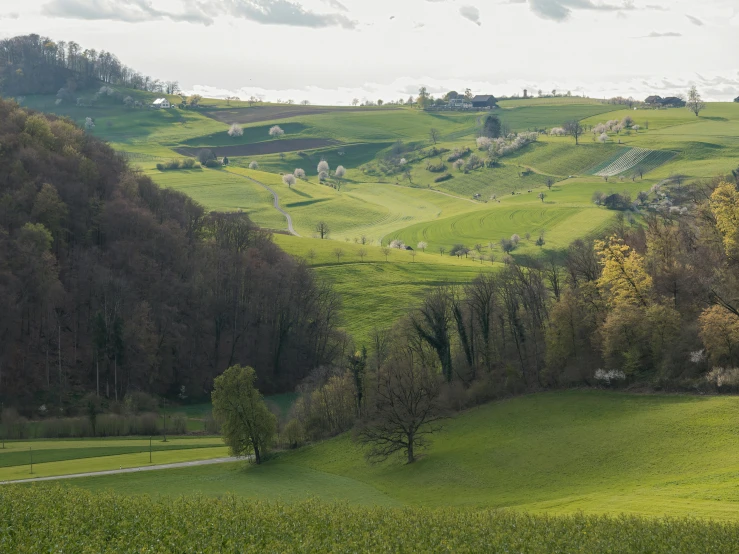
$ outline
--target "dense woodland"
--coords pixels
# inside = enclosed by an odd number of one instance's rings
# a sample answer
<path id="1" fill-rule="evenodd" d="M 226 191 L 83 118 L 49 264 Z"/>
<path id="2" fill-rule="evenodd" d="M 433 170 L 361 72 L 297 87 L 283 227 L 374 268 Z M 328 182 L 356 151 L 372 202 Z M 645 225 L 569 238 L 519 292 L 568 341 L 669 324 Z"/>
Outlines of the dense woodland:
<path id="1" fill-rule="evenodd" d="M 14 103 L 0 100 L 0 399 L 20 405 L 69 406 L 78 397 L 92 392 L 116 401 L 132 390 L 198 399 L 210 392 L 213 378 L 236 362 L 258 368 L 258 386 L 265 392 L 289 391 L 314 368 L 335 361 L 346 340 L 336 329 L 339 300 L 328 285 L 318 282 L 306 266 L 283 253 L 271 240 L 270 234 L 255 227 L 245 214 L 209 213 L 182 193 L 158 188 L 149 178 L 135 172 L 105 144 L 93 138 L 64 118 L 27 112 Z"/>
<path id="2" fill-rule="evenodd" d="M 174 94 L 178 92 L 177 82 L 164 82 L 139 73 L 121 63 L 115 55 L 109 52 L 83 48 L 75 42 L 54 41 L 49 38 L 33 34 L 0 40 L 0 92 L 6 96 L 15 96 L 28 94 L 56 94 L 62 88 L 73 93 L 75 89 L 83 89 L 103 83 L 154 92 L 163 92 Z"/>

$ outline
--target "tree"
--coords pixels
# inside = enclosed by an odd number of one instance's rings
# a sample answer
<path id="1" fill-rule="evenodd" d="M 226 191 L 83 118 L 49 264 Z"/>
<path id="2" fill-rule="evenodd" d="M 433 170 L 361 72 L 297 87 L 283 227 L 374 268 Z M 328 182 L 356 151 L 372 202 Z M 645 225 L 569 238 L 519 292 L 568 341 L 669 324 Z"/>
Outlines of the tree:
<path id="1" fill-rule="evenodd" d="M 253 453 L 255 462 L 260 465 L 264 451 L 270 446 L 276 430 L 276 417 L 269 410 L 260 393 L 255 386 L 256 374 L 252 368 L 236 365 L 230 367 L 221 375 L 214 380 L 212 398 L 214 417 L 219 421 L 224 440 L 233 456 L 244 456 Z"/>
<path id="2" fill-rule="evenodd" d="M 340 189 L 341 184 L 346 174 L 346 170 L 343 165 L 339 165 L 336 169 L 334 173 L 334 176 L 337 181 L 337 189 Z"/>
<path id="3" fill-rule="evenodd" d="M 290 188 L 295 184 L 296 180 L 295 176 L 292 174 L 285 174 L 282 179 L 284 184 L 288 185 L 289 189 Z"/>
<path id="4" fill-rule="evenodd" d="M 382 247 L 381 250 L 382 254 L 385 256 L 386 260 L 386 262 L 388 261 L 388 257 L 391 252 L 391 249 L 387 247 Z"/>
<path id="5" fill-rule="evenodd" d="M 445 94 L 444 99 L 444 100 L 448 101 L 453 99 L 457 99 L 459 97 L 459 93 L 456 91 L 452 90 Z"/>
<path id="6" fill-rule="evenodd" d="M 306 106 L 310 105 L 310 101 L 308 100 L 303 100 L 302 102 L 301 100 L 301 105 Z"/>
<path id="7" fill-rule="evenodd" d="M 548 176 L 546 183 L 547 188 L 548 188 L 550 191 L 552 187 L 554 183 L 554 182 L 553 178 L 549 177 Z"/>
<path id="8" fill-rule="evenodd" d="M 482 133 L 484 137 L 493 138 L 500 138 L 502 130 L 502 125 L 500 119 L 495 115 L 488 115 L 485 120 Z"/>
<path id="9" fill-rule="evenodd" d="M 325 239 L 328 235 L 330 231 L 328 225 L 325 221 L 319 221 L 315 227 L 316 233 L 319 235 L 320 239 Z"/>
<path id="10" fill-rule="evenodd" d="M 208 162 L 216 159 L 216 157 L 212 150 L 208 149 L 202 149 L 198 154 L 198 159 L 201 165 L 205 166 Z M 251 162 L 254 163 L 256 162 Z"/>
<path id="11" fill-rule="evenodd" d="M 317 170 L 318 174 L 323 172 L 328 173 L 330 169 L 328 162 L 324 159 L 322 159 L 317 166 Z"/>
<path id="12" fill-rule="evenodd" d="M 419 93 L 417 101 L 421 109 L 425 108 L 430 98 L 429 94 L 426 87 L 422 87 L 419 89 Z"/>
<path id="13" fill-rule="evenodd" d="M 439 249 L 440 255 L 443 256 L 445 254 L 446 250 L 447 249 L 443 246 L 440 246 Z"/>
<path id="14" fill-rule="evenodd" d="M 337 260 L 337 264 L 338 262 L 339 264 L 341 257 L 343 257 L 344 253 L 343 249 L 339 248 L 335 248 L 332 253 L 336 256 Z"/>
<path id="15" fill-rule="evenodd" d="M 304 170 L 300 168 L 296 168 L 294 171 L 293 175 L 298 179 L 305 179 L 306 175 L 306 174 Z"/>
<path id="16" fill-rule="evenodd" d="M 439 130 L 435 128 L 431 128 L 429 132 L 429 137 L 435 146 L 440 138 L 440 134 Z"/>
<path id="17" fill-rule="evenodd" d="M 415 257 L 417 254 L 418 253 L 414 250 L 410 250 L 409 253 L 412 258 L 413 263 L 415 261 Z"/>
<path id="18" fill-rule="evenodd" d="M 470 88 L 466 88 L 464 92 L 464 98 L 468 100 L 470 100 L 473 98 L 473 94 Z"/>
<path id="19" fill-rule="evenodd" d="M 411 324 L 417 335 L 421 340 L 429 345 L 436 353 L 440 363 L 442 374 L 449 383 L 453 376 L 452 362 L 451 339 L 450 329 L 452 320 L 452 296 L 448 287 L 437 287 L 428 293 L 421 306 L 411 316 Z"/>
<path id="20" fill-rule="evenodd" d="M 356 106 L 360 103 L 359 99 L 355 98 L 352 101 L 352 106 Z"/>
<path id="21" fill-rule="evenodd" d="M 594 248 L 603 272 L 597 282 L 598 287 L 611 307 L 622 306 L 634 306 L 645 307 L 649 305 L 652 292 L 652 278 L 647 271 L 644 257 L 634 251 L 620 238 L 613 236 L 606 241 L 597 240 L 594 244 Z"/>
<path id="22" fill-rule="evenodd" d="M 691 86 L 690 90 L 689 90 L 686 104 L 686 108 L 698 116 L 700 111 L 701 111 L 705 108 L 705 104 L 695 86 Z"/>
<path id="23" fill-rule="evenodd" d="M 202 99 L 202 96 L 198 94 L 190 95 L 187 99 L 188 104 L 193 107 L 197 107 Z"/>
<path id="24" fill-rule="evenodd" d="M 233 123 L 229 129 L 228 131 L 228 135 L 232 137 L 239 137 L 243 135 L 243 129 L 239 124 L 235 123 Z"/>
<path id="25" fill-rule="evenodd" d="M 538 197 L 542 202 L 543 203 L 546 196 L 544 192 L 540 192 L 538 195 Z"/>
<path id="26" fill-rule="evenodd" d="M 368 417 L 360 422 L 357 435 L 358 440 L 369 448 L 366 455 L 369 461 L 380 462 L 399 452 L 405 456 L 407 463 L 414 463 L 418 450 L 428 445 L 428 435 L 440 430 L 438 423 L 443 417 L 442 405 L 440 401 L 440 383 L 436 374 L 429 368 L 413 358 L 411 354 L 404 352 L 395 355 L 379 368 L 376 377 L 376 383 L 368 400 L 369 412 Z"/>
<path id="27" fill-rule="evenodd" d="M 274 126 L 269 129 L 269 135 L 273 137 L 277 137 L 278 138 L 284 135 L 284 130 L 280 127 L 277 125 Z"/>
<path id="28" fill-rule="evenodd" d="M 259 164 L 255 161 L 252 161 L 249 165 L 249 169 L 256 170 L 260 169 L 259 168 Z"/>
<path id="29" fill-rule="evenodd" d="M 576 145 L 579 144 L 578 140 L 580 136 L 584 131 L 583 127 L 578 120 L 571 120 L 564 123 L 563 128 L 566 133 L 574 137 L 576 142 Z"/>
<path id="30" fill-rule="evenodd" d="M 713 363 L 717 366 L 735 367 L 739 361 L 739 319 L 720 305 L 714 305 L 704 310 L 699 317 L 700 328 L 699 332 L 701 339 L 707 350 Z"/>
<path id="31" fill-rule="evenodd" d="M 421 241 L 417 244 L 417 248 L 425 252 L 425 248 L 429 246 L 428 245 L 427 242 L 423 241 Z"/>
<path id="32" fill-rule="evenodd" d="M 361 248 L 357 251 L 357 255 L 359 256 L 361 261 L 363 261 L 364 257 L 367 255 L 367 251 L 365 248 Z"/>

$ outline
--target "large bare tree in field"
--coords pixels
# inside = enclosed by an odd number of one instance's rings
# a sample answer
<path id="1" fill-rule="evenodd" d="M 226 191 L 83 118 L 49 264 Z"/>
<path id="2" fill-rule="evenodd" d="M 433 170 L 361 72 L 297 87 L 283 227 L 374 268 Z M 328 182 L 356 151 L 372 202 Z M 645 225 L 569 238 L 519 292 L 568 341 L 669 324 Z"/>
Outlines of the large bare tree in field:
<path id="1" fill-rule="evenodd" d="M 417 452 L 429 444 L 428 435 L 440 430 L 439 420 L 445 415 L 439 398 L 441 383 L 440 376 L 426 365 L 417 360 L 409 349 L 398 347 L 398 350 L 377 370 L 374 386 L 368 394 L 368 416 L 358 424 L 357 439 L 369 447 L 366 454 L 369 461 L 380 462 L 399 452 L 404 454 L 408 463 L 412 463 L 416 460 Z"/>
<path id="2" fill-rule="evenodd" d="M 698 117 L 700 111 L 701 111 L 705 108 L 705 104 L 695 86 L 692 86 L 688 93 L 688 98 L 686 103 L 686 107 Z"/>
<path id="3" fill-rule="evenodd" d="M 329 230 L 328 224 L 324 221 L 319 221 L 316 225 L 315 229 L 317 234 L 319 235 L 321 239 L 323 239 L 327 237 L 330 231 Z"/>
<path id="4" fill-rule="evenodd" d="M 567 122 L 562 126 L 566 133 L 574 137 L 576 142 L 576 145 L 579 144 L 579 138 L 585 130 L 578 120 L 572 120 Z"/>

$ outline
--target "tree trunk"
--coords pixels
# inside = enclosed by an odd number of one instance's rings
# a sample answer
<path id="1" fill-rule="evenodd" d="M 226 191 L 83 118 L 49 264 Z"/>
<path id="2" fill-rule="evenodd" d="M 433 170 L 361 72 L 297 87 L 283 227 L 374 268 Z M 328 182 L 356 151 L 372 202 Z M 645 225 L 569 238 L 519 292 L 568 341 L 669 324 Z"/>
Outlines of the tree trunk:
<path id="1" fill-rule="evenodd" d="M 415 462 L 414 451 L 414 437 L 413 433 L 408 433 L 407 438 L 408 438 L 407 459 L 408 464 Z"/>
<path id="2" fill-rule="evenodd" d="M 254 443 L 253 443 L 255 462 L 257 464 L 261 464 L 261 457 L 259 448 L 258 444 Z"/>

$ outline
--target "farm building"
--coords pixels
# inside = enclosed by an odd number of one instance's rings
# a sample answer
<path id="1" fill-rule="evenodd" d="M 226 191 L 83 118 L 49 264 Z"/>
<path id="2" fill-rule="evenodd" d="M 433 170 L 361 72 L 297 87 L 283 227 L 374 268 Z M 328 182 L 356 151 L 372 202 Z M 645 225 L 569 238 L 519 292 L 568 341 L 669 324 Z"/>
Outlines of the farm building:
<path id="1" fill-rule="evenodd" d="M 449 104 L 450 109 L 471 109 L 473 106 L 471 102 L 463 97 L 458 98 L 450 99 Z"/>
<path id="2" fill-rule="evenodd" d="M 663 98 L 657 95 L 653 95 L 645 98 L 645 104 L 652 107 L 685 107 L 685 101 L 680 98 L 676 97 L 667 97 Z"/>
<path id="3" fill-rule="evenodd" d="M 171 105 L 169 101 L 165 98 L 159 98 L 152 102 L 151 107 L 159 109 L 162 108 L 166 109 L 171 108 Z"/>
<path id="4" fill-rule="evenodd" d="M 651 95 L 644 100 L 645 104 L 651 106 L 657 106 L 661 105 L 663 100 L 661 96 L 655 95 Z"/>
<path id="5" fill-rule="evenodd" d="M 471 103 L 474 108 L 490 108 L 494 107 L 496 103 L 496 98 L 492 95 L 477 95 L 471 99 Z"/>

